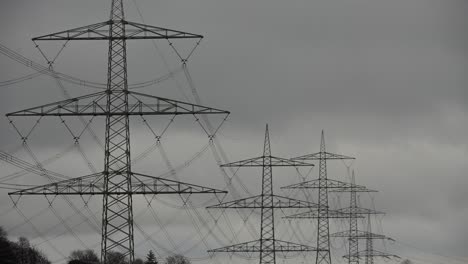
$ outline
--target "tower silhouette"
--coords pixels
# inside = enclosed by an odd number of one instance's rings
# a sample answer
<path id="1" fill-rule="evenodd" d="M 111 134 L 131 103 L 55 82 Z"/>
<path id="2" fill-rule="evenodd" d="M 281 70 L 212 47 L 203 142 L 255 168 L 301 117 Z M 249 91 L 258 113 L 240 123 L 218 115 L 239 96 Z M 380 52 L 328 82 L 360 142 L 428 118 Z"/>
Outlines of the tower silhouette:
<path id="1" fill-rule="evenodd" d="M 350 189 L 353 185 L 349 183 L 328 179 L 327 172 L 327 160 L 344 160 L 355 159 L 352 157 L 327 152 L 326 148 L 324 132 L 322 129 L 321 137 L 320 152 L 305 155 L 290 159 L 297 161 L 306 161 L 319 160 L 319 178 L 315 180 L 303 182 L 283 187 L 285 189 L 318 189 L 318 208 L 310 212 L 289 216 L 289 218 L 317 218 L 317 248 L 322 250 L 317 251 L 316 260 L 316 264 L 331 264 L 330 243 L 329 218 L 346 218 L 350 216 L 329 210 L 329 189 Z"/>
<path id="2" fill-rule="evenodd" d="M 127 70 L 127 40 L 142 39 L 201 39 L 203 36 L 185 32 L 127 21 L 124 12 L 123 0 L 112 0 L 109 20 L 99 23 L 34 38 L 33 41 L 66 40 L 107 40 L 108 45 L 107 86 L 105 91 L 86 95 L 6 114 L 8 117 L 21 116 L 37 116 L 41 117 L 52 116 L 104 116 L 105 123 L 104 171 L 94 174 L 13 192 L 8 195 L 103 195 L 101 247 L 101 263 L 108 264 L 107 255 L 111 250 L 118 250 L 127 258 L 129 263 L 133 263 L 134 259 L 133 213 L 132 196 L 138 194 L 226 193 L 223 191 L 197 185 L 174 181 L 133 172 L 131 168 L 130 133 L 129 116 L 158 115 L 181 115 L 230 114 L 226 111 L 131 91 L 128 89 Z"/>
<path id="3" fill-rule="evenodd" d="M 363 218 L 364 213 L 368 215 L 375 214 L 384 214 L 374 210 L 359 207 L 357 194 L 365 192 L 377 192 L 363 187 L 358 188 L 355 184 L 355 174 L 353 169 L 352 174 L 352 180 L 351 178 L 352 188 L 336 189 L 332 190 L 332 192 L 350 192 L 350 206 L 336 210 L 339 212 L 348 215 L 349 221 L 349 230 L 335 233 L 330 235 L 333 237 L 339 237 L 348 239 L 348 251 L 347 258 L 349 264 L 359 264 L 359 258 L 357 255 L 359 251 L 359 241 L 360 237 L 368 234 L 358 230 L 358 218 Z"/>
<path id="4" fill-rule="evenodd" d="M 393 239 L 383 235 L 379 234 L 372 233 L 371 224 L 371 217 L 372 213 L 367 213 L 367 231 L 358 231 L 353 235 L 354 239 L 359 240 L 366 240 L 366 246 L 365 250 L 363 250 L 345 255 L 344 258 L 351 259 L 357 259 L 359 264 L 359 260 L 363 258 L 365 259 L 365 264 L 374 264 L 374 258 L 395 259 L 401 258 L 397 255 L 376 250 L 374 250 L 373 245 L 374 240 L 387 240 L 394 241 Z M 362 212 L 363 214 L 366 212 Z"/>
<path id="5" fill-rule="evenodd" d="M 248 208 L 261 210 L 261 236 L 259 240 L 252 241 L 210 250 L 208 252 L 246 252 L 251 253 L 256 252 L 260 252 L 260 264 L 276 264 L 276 252 L 291 252 L 312 251 L 321 250 L 316 248 L 276 239 L 275 236 L 274 213 L 275 209 L 284 208 L 310 208 L 317 207 L 317 205 L 309 202 L 298 200 L 273 194 L 273 176 L 272 171 L 273 167 L 291 167 L 314 166 L 313 164 L 301 161 L 295 161 L 274 156 L 271 155 L 271 149 L 268 125 L 266 125 L 265 137 L 264 142 L 263 155 L 259 157 L 239 161 L 222 165 L 224 167 L 262 167 L 262 191 L 261 195 L 245 198 L 207 207 L 209 209 L 220 208 L 239 209 Z"/>

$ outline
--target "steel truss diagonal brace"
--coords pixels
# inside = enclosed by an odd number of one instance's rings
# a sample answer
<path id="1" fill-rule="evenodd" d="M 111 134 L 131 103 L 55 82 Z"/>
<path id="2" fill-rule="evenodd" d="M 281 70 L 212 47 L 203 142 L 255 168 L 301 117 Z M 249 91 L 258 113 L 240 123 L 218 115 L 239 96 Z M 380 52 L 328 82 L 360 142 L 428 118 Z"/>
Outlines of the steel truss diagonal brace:
<path id="1" fill-rule="evenodd" d="M 362 251 L 361 251 L 356 254 L 352 255 L 353 256 L 348 255 L 342 256 L 345 258 L 355 257 L 359 258 L 372 257 L 380 257 L 388 259 L 393 258 L 400 258 L 400 257 L 396 255 L 383 252 L 375 250 L 370 251 L 364 250 Z"/>
<path id="2" fill-rule="evenodd" d="M 105 110 L 106 91 L 105 91 L 68 99 L 61 101 L 55 102 L 39 106 L 17 111 L 5 114 L 8 116 L 65 116 L 69 115 L 73 116 L 80 115 L 99 115 L 99 113 L 104 113 L 109 112 Z"/>
<path id="3" fill-rule="evenodd" d="M 306 212 L 296 214 L 283 217 L 283 219 L 310 219 L 323 218 L 323 213 L 318 209 L 314 209 L 314 210 Z M 327 218 L 336 219 L 346 219 L 350 218 L 350 214 L 348 213 L 341 212 L 336 210 L 328 210 L 328 213 Z M 358 214 L 357 218 L 366 218 L 363 216 Z"/>
<path id="4" fill-rule="evenodd" d="M 138 103 L 133 106 L 128 106 L 134 111 L 143 112 L 143 115 L 146 110 L 150 116 L 152 112 L 153 113 L 176 115 L 185 114 L 230 114 L 230 112 L 223 110 L 200 105 L 179 101 L 145 94 L 137 92 L 129 92 L 130 97 L 131 97 Z"/>
<path id="5" fill-rule="evenodd" d="M 343 155 L 326 152 L 316 152 L 318 153 L 309 154 L 293 158 L 291 159 L 294 160 L 300 161 L 317 160 L 347 160 L 356 159 L 353 157 Z"/>
<path id="6" fill-rule="evenodd" d="M 271 243 L 271 241 L 259 240 L 253 241 L 242 243 L 220 248 L 210 250 L 207 252 L 261 252 L 261 243 Z M 273 241 L 274 246 L 270 250 L 273 252 L 294 252 L 315 251 L 320 251 L 316 249 L 316 248 L 290 242 L 278 240 Z"/>
<path id="7" fill-rule="evenodd" d="M 347 238 L 352 237 L 358 239 L 378 239 L 394 241 L 395 240 L 391 238 L 384 235 L 378 234 L 373 233 L 365 231 L 359 231 L 359 230 L 355 233 L 357 234 L 351 234 L 351 232 L 349 231 L 344 231 L 331 234 L 330 233 L 330 237 L 334 237 Z"/>
<path id="8" fill-rule="evenodd" d="M 118 189 L 105 191 L 104 186 L 104 173 L 98 173 L 53 183 L 26 189 L 9 193 L 9 195 L 100 195 L 104 194 L 109 195 L 124 195 L 145 194 L 196 194 L 201 193 L 224 194 L 228 192 L 192 184 L 175 181 L 146 175 L 138 173 L 133 173 L 129 172 L 128 174 L 132 176 L 131 190 L 126 190 Z M 127 172 L 122 172 L 123 174 L 127 174 Z"/>
<path id="9" fill-rule="evenodd" d="M 314 166 L 314 164 L 300 161 L 295 161 L 278 157 L 273 156 L 269 155 L 271 156 L 262 156 L 244 160 L 234 162 L 221 165 L 221 167 L 263 167 L 265 166 L 264 161 L 265 157 L 271 160 L 271 164 L 269 164 L 269 166 L 274 167 L 297 167 L 310 166 Z"/>
<path id="10" fill-rule="evenodd" d="M 337 209 L 336 211 L 340 213 L 351 215 L 350 214 L 360 215 L 377 214 L 384 214 L 386 213 L 370 209 L 359 207 L 350 208 L 352 207 L 347 207 L 345 208 Z"/>
<path id="11" fill-rule="evenodd" d="M 236 208 L 240 209 L 247 208 L 260 209 L 266 207 L 262 203 L 263 195 L 259 195 L 257 196 L 251 197 L 237 200 L 219 204 L 207 207 L 207 209 L 224 208 Z M 271 205 L 268 205 L 272 208 L 309 208 L 316 207 L 319 205 L 305 201 L 293 199 L 286 197 L 279 196 L 275 195 L 272 195 L 272 200 L 273 200 Z"/>
<path id="12" fill-rule="evenodd" d="M 133 194 L 146 194 L 150 193 L 161 194 L 197 194 L 202 193 L 223 194 L 227 194 L 227 191 L 220 190 L 206 187 L 198 185 L 171 180 L 147 175 L 138 173 L 133 173 L 133 177 L 132 190 Z"/>
<path id="13" fill-rule="evenodd" d="M 137 23 L 128 21 L 123 21 L 126 27 L 126 39 L 185 39 L 189 38 L 196 39 L 202 39 L 203 37 L 202 35 L 194 34 L 186 32 L 170 29 Z"/>
<path id="14" fill-rule="evenodd" d="M 365 190 L 366 188 L 365 186 L 357 185 L 340 181 L 327 179 L 316 179 L 318 180 L 313 180 L 300 183 L 287 186 L 280 188 L 283 189 L 321 189 L 325 188 L 330 189 L 352 189 L 357 190 L 361 189 Z"/>
<path id="15" fill-rule="evenodd" d="M 358 186 L 360 187 L 342 188 L 335 188 L 329 191 L 332 192 L 339 193 L 352 192 L 356 192 L 354 193 L 361 192 L 378 192 L 378 191 L 370 189 L 365 188 L 367 187 L 361 188 L 364 186 Z M 351 183 L 355 186 L 357 186 L 353 184 L 355 183 Z"/>
<path id="16" fill-rule="evenodd" d="M 48 104 L 18 111 L 6 114 L 9 116 L 113 116 L 144 115 L 183 115 L 206 114 L 228 114 L 231 112 L 222 110 L 194 104 L 169 99 L 140 93 L 121 90 L 112 91 L 113 95 L 117 96 L 120 94 L 128 94 L 129 101 L 128 110 L 118 111 L 110 111 L 106 109 L 106 100 L 108 92 L 104 91 Z"/>
<path id="17" fill-rule="evenodd" d="M 72 29 L 33 38 L 33 41 L 67 40 L 108 40 L 151 39 L 202 39 L 203 36 L 186 32 L 136 23 L 124 20 L 109 20 L 104 22 L 93 24 Z M 110 27 L 114 24 L 123 24 L 125 35 L 116 35 L 110 34 Z"/>

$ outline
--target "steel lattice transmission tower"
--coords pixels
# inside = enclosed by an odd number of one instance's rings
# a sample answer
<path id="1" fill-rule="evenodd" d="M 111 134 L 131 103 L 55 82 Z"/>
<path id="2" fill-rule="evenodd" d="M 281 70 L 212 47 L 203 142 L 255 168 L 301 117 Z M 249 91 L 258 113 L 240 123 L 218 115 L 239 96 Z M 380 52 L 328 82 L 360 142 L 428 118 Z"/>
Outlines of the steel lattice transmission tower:
<path id="1" fill-rule="evenodd" d="M 359 264 L 359 258 L 357 255 L 359 251 L 359 238 L 368 233 L 358 230 L 358 218 L 363 218 L 365 214 L 369 215 L 374 214 L 384 214 L 381 212 L 369 209 L 358 207 L 358 201 L 357 194 L 365 192 L 376 192 L 376 191 L 355 185 L 355 175 L 353 170 L 351 182 L 353 186 L 351 188 L 337 189 L 331 191 L 334 192 L 350 192 L 350 206 L 343 208 L 337 210 L 337 211 L 348 215 L 349 221 L 349 230 L 332 234 L 331 233 L 331 237 L 339 237 L 348 239 L 348 251 L 347 258 L 349 264 Z"/>
<path id="2" fill-rule="evenodd" d="M 354 235 L 357 230 L 357 218 L 365 218 L 359 212 L 357 206 L 357 201 L 356 196 L 357 192 L 374 192 L 364 187 L 365 186 L 355 185 L 355 180 L 352 180 L 351 185 L 344 188 L 333 188 L 330 192 L 351 192 L 351 203 L 350 207 L 333 210 L 334 209 L 328 209 L 328 219 L 349 219 L 350 226 L 350 230 L 348 234 L 350 233 Z M 297 214 L 284 217 L 286 219 L 317 219 L 321 217 L 319 209 L 307 212 Z M 349 255 L 358 251 L 358 241 L 351 234 L 349 237 Z M 355 264 L 359 262 L 357 258 L 349 258 L 348 261 Z M 331 234 L 330 237 L 332 237 L 336 234 Z M 339 237 L 339 233 L 337 236 Z"/>
<path id="3" fill-rule="evenodd" d="M 337 210 L 341 212 L 349 213 L 349 231 L 338 232 L 331 235 L 333 237 L 348 238 L 349 246 L 349 253 L 343 257 L 347 259 L 349 264 L 359 264 L 360 259 L 364 257 L 366 264 L 373 264 L 373 258 L 378 256 L 387 258 L 394 257 L 398 257 L 398 256 L 378 251 L 373 250 L 373 240 L 388 240 L 393 241 L 393 239 L 383 235 L 372 233 L 371 228 L 371 215 L 380 215 L 385 214 L 382 212 L 358 206 L 358 200 L 357 193 L 362 192 L 376 192 L 376 191 L 368 189 L 353 188 L 349 189 L 338 189 L 333 192 L 350 192 L 350 205 L 351 206 Z M 365 216 L 367 214 L 367 231 L 362 231 L 358 229 L 358 223 L 357 219 Z M 362 251 L 359 251 L 359 240 L 366 240 L 366 249 Z M 355 175 L 353 170 L 352 177 L 352 183 L 355 184 Z"/>
<path id="4" fill-rule="evenodd" d="M 348 215 L 333 211 L 329 209 L 329 189 L 350 189 L 354 184 L 328 179 L 327 173 L 327 160 L 349 160 L 355 158 L 351 157 L 327 152 L 326 149 L 324 132 L 322 130 L 321 137 L 320 151 L 316 153 L 301 156 L 291 159 L 297 161 L 306 161 L 319 160 L 319 179 L 308 181 L 283 187 L 285 189 L 318 189 L 318 201 L 319 207 L 315 210 L 292 216 L 288 218 L 316 218 L 318 223 L 317 226 L 317 247 L 322 250 L 317 251 L 316 260 L 316 264 L 331 264 L 330 243 L 329 218 L 345 218 L 349 217 Z M 362 186 L 357 187 L 362 189 Z"/>
<path id="5" fill-rule="evenodd" d="M 280 240 L 275 239 L 274 214 L 275 209 L 284 208 L 314 208 L 318 205 L 308 202 L 275 195 L 273 192 L 273 178 L 272 171 L 273 167 L 290 167 L 313 166 L 313 164 L 302 161 L 297 161 L 276 157 L 271 155 L 271 150 L 268 126 L 267 124 L 265 134 L 263 154 L 262 156 L 235 162 L 222 165 L 224 167 L 260 167 L 263 169 L 262 174 L 262 191 L 261 195 L 251 197 L 232 201 L 208 207 L 208 209 L 219 208 L 240 209 L 244 208 L 261 209 L 261 236 L 259 240 L 252 241 L 229 246 L 211 250 L 208 252 L 238 252 L 249 253 L 260 252 L 260 264 L 276 264 L 276 252 L 291 252 L 312 251 L 321 250 L 316 248 Z"/>
<path id="6" fill-rule="evenodd" d="M 129 263 L 133 263 L 134 259 L 133 211 L 132 202 L 132 196 L 136 194 L 161 194 L 226 193 L 219 190 L 160 178 L 133 172 L 131 168 L 130 134 L 129 117 L 147 115 L 171 115 L 230 114 L 226 111 L 135 92 L 128 90 L 126 45 L 128 40 L 135 39 L 200 39 L 204 36 L 169 29 L 140 24 L 125 20 L 123 0 L 112 0 L 110 19 L 104 22 L 34 38 L 33 41 L 61 40 L 108 40 L 108 56 L 107 89 L 104 91 L 27 109 L 7 114 L 7 116 L 105 116 L 105 155 L 103 172 L 14 192 L 9 195 L 103 195 L 103 203 L 101 255 L 101 262 L 106 264 L 108 251 L 118 250 L 128 258 Z"/>
<path id="7" fill-rule="evenodd" d="M 377 235 L 372 233 L 371 222 L 371 214 L 368 214 L 367 221 L 367 232 L 365 240 L 366 240 L 366 247 L 365 251 L 358 252 L 356 256 L 364 256 L 365 260 L 365 264 L 374 264 L 374 258 L 378 257 L 387 259 L 394 258 L 400 258 L 399 256 L 379 251 L 373 249 L 373 241 L 376 239 L 386 240 L 390 240 L 393 241 L 393 239 L 381 235 Z"/>
<path id="8" fill-rule="evenodd" d="M 395 259 L 399 259 L 400 257 L 396 255 L 376 250 L 374 250 L 373 245 L 373 240 L 387 240 L 394 241 L 393 239 L 383 235 L 379 234 L 372 233 L 371 224 L 371 212 L 367 216 L 367 231 L 359 231 L 354 235 L 355 239 L 360 240 L 366 240 L 366 246 L 365 250 L 359 251 L 352 254 L 345 255 L 344 258 L 355 258 L 360 259 L 365 258 L 365 264 L 374 264 L 374 258 Z"/>

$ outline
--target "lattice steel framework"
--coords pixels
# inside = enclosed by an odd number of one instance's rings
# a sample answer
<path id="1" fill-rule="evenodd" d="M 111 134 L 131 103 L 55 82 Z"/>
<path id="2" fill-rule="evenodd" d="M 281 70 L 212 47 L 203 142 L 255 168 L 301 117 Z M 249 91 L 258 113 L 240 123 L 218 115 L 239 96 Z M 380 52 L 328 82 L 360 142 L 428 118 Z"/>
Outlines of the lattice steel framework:
<path id="1" fill-rule="evenodd" d="M 348 215 L 349 219 L 349 232 L 340 232 L 330 235 L 333 237 L 347 237 L 349 242 L 348 253 L 348 264 L 359 264 L 359 259 L 356 255 L 359 250 L 358 223 L 357 219 L 364 213 L 371 214 L 383 214 L 380 212 L 376 211 L 358 207 L 357 196 L 357 192 L 377 192 L 366 188 L 357 188 L 355 184 L 355 175 L 353 170 L 352 175 L 352 181 L 351 179 L 352 186 L 351 188 L 337 189 L 332 190 L 332 192 L 350 192 L 350 206 L 346 208 L 338 209 L 337 211 Z"/>
<path id="2" fill-rule="evenodd" d="M 9 195 L 84 195 L 103 195 L 102 235 L 101 250 L 101 262 L 106 264 L 108 251 L 118 250 L 128 258 L 129 263 L 133 263 L 134 259 L 133 212 L 132 201 L 132 195 L 139 194 L 226 193 L 220 190 L 134 173 L 131 168 L 129 115 L 171 115 L 230 114 L 226 111 L 135 92 L 128 91 L 126 41 L 130 39 L 176 39 L 185 38 L 200 39 L 204 36 L 126 21 L 124 13 L 123 0 L 112 0 L 110 19 L 104 22 L 34 38 L 33 41 L 59 40 L 108 40 L 108 57 L 107 88 L 105 92 L 96 93 L 15 112 L 6 115 L 11 116 L 105 116 L 105 156 L 103 172 L 14 192 Z"/>
<path id="3" fill-rule="evenodd" d="M 322 130 L 321 137 L 320 152 L 314 153 L 294 158 L 291 160 L 302 161 L 319 160 L 319 176 L 318 180 L 314 180 L 291 185 L 282 188 L 290 189 L 294 189 L 298 188 L 303 189 L 318 189 L 318 202 L 319 206 L 316 212 L 307 212 L 301 215 L 296 215 L 291 218 L 309 218 L 304 216 L 307 214 L 313 214 L 317 220 L 317 247 L 323 250 L 317 251 L 316 260 L 316 264 L 331 264 L 330 243 L 329 218 L 344 218 L 348 216 L 342 214 L 333 212 L 331 216 L 329 213 L 328 190 L 331 189 L 338 188 L 342 189 L 351 188 L 352 184 L 328 179 L 327 172 L 327 160 L 344 160 L 355 159 L 351 157 L 327 152 L 326 149 L 324 132 Z"/>
<path id="4" fill-rule="evenodd" d="M 366 250 L 356 252 L 352 254 L 345 255 L 344 257 L 349 259 L 353 258 L 353 259 L 357 258 L 358 259 L 365 258 L 365 264 L 374 264 L 374 258 L 378 257 L 387 259 L 396 258 L 400 258 L 399 256 L 392 254 L 375 250 L 373 248 L 373 241 L 377 239 L 382 240 L 388 240 L 393 241 L 393 239 L 382 235 L 372 233 L 371 222 L 371 213 L 367 213 L 367 232 L 359 231 L 354 237 L 357 239 L 365 239 L 366 243 Z"/>
<path id="5" fill-rule="evenodd" d="M 276 157 L 271 155 L 271 147 L 268 126 L 267 124 L 265 134 L 263 155 L 255 158 L 240 161 L 222 165 L 224 167 L 262 167 L 262 195 L 233 201 L 208 207 L 208 209 L 219 208 L 257 208 L 261 209 L 261 236 L 259 240 L 247 242 L 229 246 L 211 250 L 209 252 L 260 252 L 260 264 L 276 264 L 276 252 L 307 251 L 316 251 L 321 249 L 275 239 L 274 214 L 274 210 L 280 208 L 316 208 L 318 205 L 308 202 L 275 195 L 273 192 L 273 182 L 272 167 L 277 166 L 288 167 L 313 166 L 313 164 L 307 162 L 290 160 Z"/>

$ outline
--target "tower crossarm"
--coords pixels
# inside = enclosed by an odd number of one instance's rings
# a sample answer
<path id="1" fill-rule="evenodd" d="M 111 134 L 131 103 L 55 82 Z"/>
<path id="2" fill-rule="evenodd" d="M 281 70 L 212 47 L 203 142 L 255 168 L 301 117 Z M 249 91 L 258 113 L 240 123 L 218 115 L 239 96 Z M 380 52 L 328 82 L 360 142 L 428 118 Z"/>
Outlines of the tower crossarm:
<path id="1" fill-rule="evenodd" d="M 363 231 L 358 230 L 354 235 L 347 231 L 335 232 L 337 233 L 330 234 L 330 237 L 341 238 L 347 238 L 352 237 L 358 239 L 377 239 L 394 241 L 393 239 L 384 235 L 372 233 L 371 232 Z"/>
<path id="2" fill-rule="evenodd" d="M 292 158 L 292 160 L 304 161 L 317 160 L 343 160 L 351 160 L 356 158 L 348 156 L 326 152 L 316 152 L 318 153 L 308 154 Z"/>
<path id="3" fill-rule="evenodd" d="M 105 104 L 106 92 L 104 91 L 102 92 L 94 93 L 78 97 L 68 99 L 43 105 L 25 109 L 5 114 L 7 116 L 55 116 L 78 115 L 90 115 L 96 113 L 96 115 L 107 112 L 105 109 Z"/>
<path id="4" fill-rule="evenodd" d="M 9 195 L 100 195 L 104 194 L 111 195 L 115 195 L 152 194 L 186 194 L 209 193 L 217 194 L 220 193 L 226 193 L 228 192 L 193 184 L 185 183 L 138 173 L 129 173 L 132 177 L 131 190 L 118 189 L 120 188 L 105 190 L 104 187 L 104 173 L 97 173 L 71 179 L 25 189 L 9 193 Z M 128 173 L 123 171 L 120 173 Z"/>
<path id="5" fill-rule="evenodd" d="M 378 192 L 378 191 L 366 188 L 367 187 L 362 186 L 358 186 L 352 183 L 351 184 L 356 187 L 354 187 L 348 188 L 335 188 L 329 191 L 332 192 L 337 192 L 335 193 L 343 192 L 341 193 L 345 192 L 349 193 L 350 192 Z"/>
<path id="6" fill-rule="evenodd" d="M 327 179 L 315 179 L 317 180 L 313 180 L 299 183 L 290 185 L 289 186 L 281 187 L 281 189 L 321 189 L 325 188 L 330 189 L 350 189 L 352 188 L 357 190 L 360 189 L 366 189 L 366 187 L 359 185 L 357 185 L 340 181 Z"/>
<path id="7" fill-rule="evenodd" d="M 203 35 L 194 34 L 190 33 L 166 28 L 158 27 L 122 20 L 108 20 L 108 21 L 97 23 L 59 32 L 33 38 L 33 41 L 67 40 L 106 40 L 153 39 L 185 39 L 189 38 L 196 39 L 202 39 Z M 123 24 L 125 35 L 116 35 L 110 34 L 110 27 L 115 24 Z"/>
<path id="8" fill-rule="evenodd" d="M 79 177 L 56 182 L 24 189 L 8 193 L 8 195 L 63 195 L 74 194 L 78 195 L 89 194 L 93 195 L 95 194 L 99 194 L 103 192 L 103 180 L 104 174 L 102 172 Z"/>
<path id="9" fill-rule="evenodd" d="M 213 193 L 214 194 L 226 194 L 227 191 L 210 188 L 198 185 L 171 180 L 139 173 L 132 173 L 134 180 L 132 184 L 132 190 L 133 194 L 146 194 L 150 193 L 157 194 L 173 194 L 175 193 L 182 194 Z"/>
<path id="10" fill-rule="evenodd" d="M 306 212 L 291 215 L 283 217 L 283 219 L 315 219 L 323 217 L 323 216 L 319 209 L 313 209 L 313 210 Z M 329 208 L 327 218 L 336 219 L 347 219 L 351 216 L 350 215 L 349 213 L 345 213 L 335 210 L 330 210 Z M 358 214 L 357 218 L 364 218 L 364 216 Z"/>
<path id="11" fill-rule="evenodd" d="M 207 209 L 223 208 L 227 208 L 248 209 L 246 208 L 259 209 L 266 207 L 262 203 L 262 199 L 263 199 L 262 195 L 241 199 L 207 207 Z M 319 206 L 314 203 L 309 202 L 276 195 L 272 195 L 272 203 L 268 207 L 275 208 L 311 208 Z"/>
<path id="12" fill-rule="evenodd" d="M 261 243 L 271 243 L 271 241 L 267 241 L 265 240 L 258 240 L 247 242 L 237 244 L 219 248 L 210 250 L 207 251 L 209 252 L 251 252 L 261 252 Z M 295 252 L 314 251 L 318 251 L 316 248 L 308 246 L 290 242 L 279 240 L 273 240 L 274 247 L 270 251 L 277 252 Z"/>
<path id="13" fill-rule="evenodd" d="M 341 213 L 350 215 L 351 214 L 361 215 L 378 214 L 384 214 L 386 213 L 382 212 L 366 208 L 358 207 L 354 208 L 348 207 L 344 208 L 341 208 L 336 210 L 336 211 Z"/>
<path id="14" fill-rule="evenodd" d="M 392 254 L 375 250 L 370 251 L 366 250 L 362 250 L 364 251 L 359 251 L 358 253 L 353 255 L 352 257 L 364 258 L 367 257 L 380 257 L 388 259 L 393 258 L 400 258 L 399 256 Z M 345 255 L 344 258 L 348 258 L 352 256 L 349 255 Z"/>
<path id="15" fill-rule="evenodd" d="M 230 112 L 205 106 L 193 104 L 175 100 L 135 92 L 120 90 L 112 91 L 113 95 L 127 93 L 129 100 L 128 110 L 120 111 L 110 111 L 106 109 L 106 104 L 107 92 L 100 92 L 43 105 L 6 114 L 8 116 L 110 116 L 147 115 L 182 115 L 205 114 L 224 114 L 228 115 Z"/>
<path id="16" fill-rule="evenodd" d="M 259 156 L 261 157 L 257 157 L 234 162 L 221 165 L 221 167 L 263 167 L 264 165 L 264 159 L 267 158 L 271 159 L 271 164 L 269 164 L 269 166 L 274 167 L 297 167 L 310 166 L 314 166 L 314 164 L 306 162 L 300 161 L 296 161 L 289 159 L 288 159 L 272 156 L 264 157 L 266 156 Z"/>

